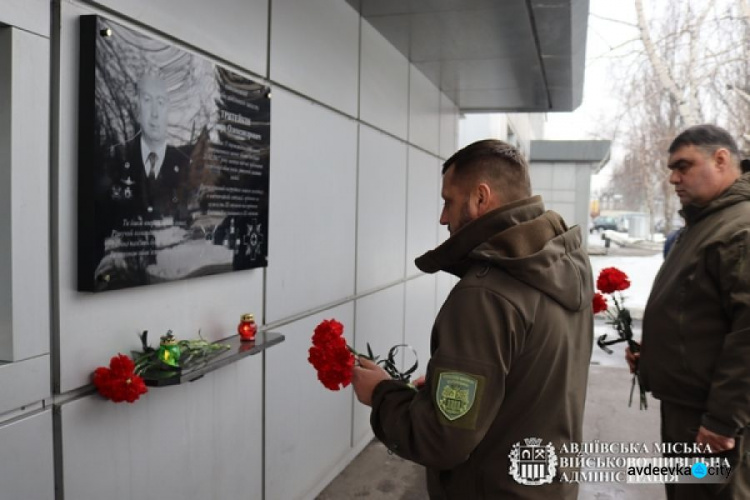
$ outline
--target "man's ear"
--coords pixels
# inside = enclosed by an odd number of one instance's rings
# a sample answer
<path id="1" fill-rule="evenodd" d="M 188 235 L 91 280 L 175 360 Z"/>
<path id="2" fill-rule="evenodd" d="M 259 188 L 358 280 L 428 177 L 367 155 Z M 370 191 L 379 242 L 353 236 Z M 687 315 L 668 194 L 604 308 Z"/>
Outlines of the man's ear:
<path id="1" fill-rule="evenodd" d="M 720 171 L 729 174 L 732 179 L 744 173 L 741 163 L 737 162 L 734 162 L 731 153 L 725 148 L 719 148 L 714 154 L 714 160 L 717 167 Z"/>
<path id="2" fill-rule="evenodd" d="M 494 208 L 493 191 L 487 183 L 482 182 L 477 185 L 475 189 L 476 205 L 479 217 Z"/>
<path id="3" fill-rule="evenodd" d="M 718 148 L 714 153 L 713 158 L 716 165 L 721 171 L 725 170 L 730 169 L 734 166 L 731 161 L 731 155 L 726 148 Z"/>

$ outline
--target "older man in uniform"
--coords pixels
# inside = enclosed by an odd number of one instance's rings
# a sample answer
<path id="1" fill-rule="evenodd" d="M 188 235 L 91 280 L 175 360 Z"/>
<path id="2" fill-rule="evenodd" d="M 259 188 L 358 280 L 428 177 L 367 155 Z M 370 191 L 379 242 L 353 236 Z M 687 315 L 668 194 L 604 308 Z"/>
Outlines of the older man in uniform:
<path id="1" fill-rule="evenodd" d="M 662 439 L 668 443 L 678 443 L 677 450 L 697 445 L 700 451 L 711 451 L 703 456 L 728 460 L 733 469 L 729 480 L 721 484 L 676 484 L 666 486 L 669 500 L 732 499 L 750 499 L 749 447 L 748 443 L 750 416 L 750 174 L 742 174 L 737 144 L 726 131 L 713 125 L 699 125 L 687 129 L 676 137 L 669 148 L 669 180 L 674 186 L 681 203 L 686 226 L 672 247 L 654 282 L 644 315 L 643 326 L 643 342 L 639 362 L 643 383 L 661 403 Z M 627 351 L 627 358 L 632 370 L 639 356 Z"/>
<path id="2" fill-rule="evenodd" d="M 97 215 L 102 258 L 95 273 L 98 289 L 109 289 L 148 283 L 147 267 L 156 262 L 155 238 L 152 233 L 153 228 L 183 223 L 187 220 L 187 179 L 189 172 L 190 158 L 177 148 L 167 144 L 168 118 L 170 99 L 164 78 L 153 69 L 144 72 L 138 82 L 137 112 L 140 130 L 133 138 L 121 144 L 111 147 L 97 192 L 98 206 Z M 108 247 L 125 250 L 129 255 L 124 258 L 103 251 Z"/>
<path id="3" fill-rule="evenodd" d="M 376 436 L 396 454 L 426 466 L 430 498 L 464 500 L 512 498 L 541 499 L 576 499 L 577 485 L 560 482 L 550 450 L 568 442 L 581 442 L 583 411 L 593 334 L 591 270 L 578 227 L 569 228 L 557 213 L 546 211 L 540 196 L 532 196 L 526 161 L 514 147 L 494 139 L 471 144 L 448 159 L 443 166 L 442 196 L 445 202 L 439 223 L 449 226 L 450 238 L 415 261 L 423 272 L 447 271 L 461 278 L 442 306 L 432 329 L 431 355 L 425 382 L 417 391 L 407 384 L 391 380 L 378 366 L 362 358 L 354 374 L 353 385 L 360 402 L 372 406 L 371 424 Z"/>
<path id="4" fill-rule="evenodd" d="M 151 71 L 143 74 L 138 83 L 138 111 L 140 131 L 133 139 L 112 148 L 112 155 L 109 172 L 109 195 L 118 209 L 118 215 L 122 220 L 135 221 L 148 221 L 169 218 L 177 220 L 186 218 L 187 203 L 183 195 L 190 160 L 188 156 L 176 148 L 167 144 L 168 117 L 170 100 L 166 83 L 158 73 Z"/>

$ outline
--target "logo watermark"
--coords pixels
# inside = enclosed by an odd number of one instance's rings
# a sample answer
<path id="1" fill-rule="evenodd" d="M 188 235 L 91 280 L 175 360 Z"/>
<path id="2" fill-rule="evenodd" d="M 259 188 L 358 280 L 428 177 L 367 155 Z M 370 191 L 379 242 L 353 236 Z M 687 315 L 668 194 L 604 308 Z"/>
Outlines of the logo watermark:
<path id="1" fill-rule="evenodd" d="M 509 474 L 521 485 L 541 485 L 557 481 L 565 483 L 696 483 L 722 483 L 728 480 L 732 466 L 727 459 L 714 455 L 708 446 L 688 443 L 603 442 L 598 440 L 591 442 L 563 442 L 557 448 L 550 441 L 544 445 L 541 438 L 531 437 L 513 445 L 509 455 L 510 463 Z"/>
<path id="2" fill-rule="evenodd" d="M 551 483 L 556 473 L 558 463 L 554 446 L 551 442 L 542 446 L 542 440 L 538 438 L 525 438 L 523 444 L 519 442 L 514 444 L 509 455 L 511 465 L 509 473 L 518 483 L 526 485 L 538 485 Z"/>

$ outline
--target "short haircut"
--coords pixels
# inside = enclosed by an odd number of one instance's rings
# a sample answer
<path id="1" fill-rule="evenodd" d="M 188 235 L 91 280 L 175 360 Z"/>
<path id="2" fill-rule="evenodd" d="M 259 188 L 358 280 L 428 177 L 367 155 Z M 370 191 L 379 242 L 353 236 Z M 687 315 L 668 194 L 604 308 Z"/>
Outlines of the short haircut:
<path id="1" fill-rule="evenodd" d="M 531 197 L 531 184 L 526 160 L 517 148 L 503 141 L 492 139 L 487 139 L 472 143 L 457 152 L 444 162 L 442 170 L 443 175 L 453 165 L 455 178 L 465 182 L 477 183 L 482 182 L 488 183 L 492 189 L 496 191 L 505 203 Z"/>
<path id="2" fill-rule="evenodd" d="M 669 147 L 668 153 L 672 154 L 682 147 L 693 145 L 703 150 L 708 154 L 712 154 L 717 150 L 721 148 L 727 149 L 732 157 L 733 162 L 738 165 L 740 161 L 740 153 L 736 142 L 726 129 L 710 124 L 702 124 L 690 127 L 682 132 L 674 139 Z"/>

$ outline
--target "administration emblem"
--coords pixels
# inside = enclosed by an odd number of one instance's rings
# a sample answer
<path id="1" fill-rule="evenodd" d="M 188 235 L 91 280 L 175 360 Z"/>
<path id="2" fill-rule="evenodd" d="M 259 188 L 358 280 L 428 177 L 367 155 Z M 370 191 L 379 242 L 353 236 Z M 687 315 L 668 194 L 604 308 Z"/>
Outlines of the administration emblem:
<path id="1" fill-rule="evenodd" d="M 509 455 L 510 463 L 510 468 L 509 473 L 519 484 L 530 485 L 539 485 L 551 483 L 556 471 L 558 461 L 553 443 L 548 443 L 543 446 L 540 438 L 525 438 L 523 444 L 519 442 L 514 444 Z"/>

